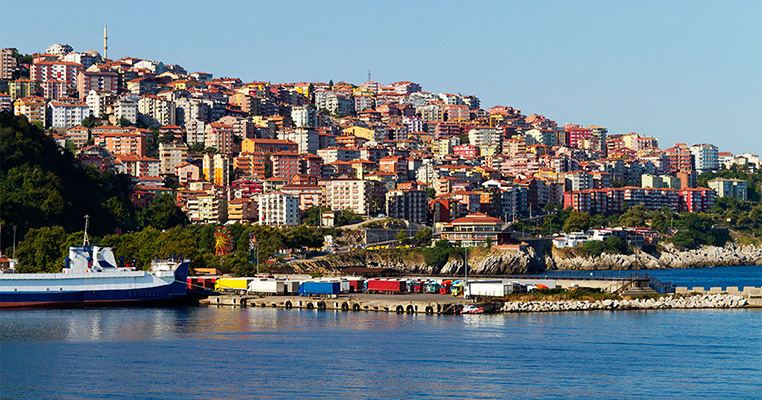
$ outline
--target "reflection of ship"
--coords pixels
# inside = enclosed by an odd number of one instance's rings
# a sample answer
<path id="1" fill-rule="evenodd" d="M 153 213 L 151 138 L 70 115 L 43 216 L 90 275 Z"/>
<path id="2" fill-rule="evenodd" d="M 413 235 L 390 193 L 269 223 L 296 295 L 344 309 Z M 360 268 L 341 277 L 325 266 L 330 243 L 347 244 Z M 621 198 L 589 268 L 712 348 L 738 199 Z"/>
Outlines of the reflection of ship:
<path id="1" fill-rule="evenodd" d="M 82 247 L 71 247 L 62 273 L 30 274 L 0 273 L 0 307 L 22 307 L 43 306 L 136 303 L 152 303 L 163 304 L 187 300 L 186 281 L 189 263 L 185 260 L 177 261 L 155 261 L 149 271 L 118 267 L 111 249 L 107 247 L 89 246 L 86 233 Z"/>

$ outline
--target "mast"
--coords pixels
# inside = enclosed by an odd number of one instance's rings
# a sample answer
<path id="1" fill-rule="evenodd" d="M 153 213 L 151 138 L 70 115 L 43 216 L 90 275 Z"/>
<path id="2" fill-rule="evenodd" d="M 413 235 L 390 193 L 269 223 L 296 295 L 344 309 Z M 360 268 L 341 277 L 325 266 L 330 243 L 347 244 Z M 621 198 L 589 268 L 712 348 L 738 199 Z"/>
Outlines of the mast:
<path id="1" fill-rule="evenodd" d="M 89 246 L 89 242 L 87 230 L 88 230 L 89 220 L 89 215 L 85 215 L 84 217 L 85 221 L 84 233 L 83 238 L 83 242 L 82 246 L 84 247 Z"/>

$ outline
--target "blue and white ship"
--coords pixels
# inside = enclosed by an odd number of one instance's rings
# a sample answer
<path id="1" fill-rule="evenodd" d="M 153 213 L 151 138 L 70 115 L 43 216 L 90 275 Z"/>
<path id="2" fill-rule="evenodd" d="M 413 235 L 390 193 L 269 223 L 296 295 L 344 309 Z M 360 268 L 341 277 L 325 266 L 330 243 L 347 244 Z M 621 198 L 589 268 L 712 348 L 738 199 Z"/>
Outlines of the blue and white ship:
<path id="1" fill-rule="evenodd" d="M 0 308 L 17 307 L 93 305 L 98 304 L 130 304 L 145 303 L 168 304 L 187 300 L 187 280 L 189 262 L 185 260 L 176 261 L 172 260 L 153 261 L 149 271 L 137 270 L 130 268 L 118 267 L 112 249 L 108 247 L 89 246 L 86 234 L 82 247 L 70 247 L 65 266 L 61 273 L 35 273 L 31 274 L 9 273 L 0 273 Z"/>

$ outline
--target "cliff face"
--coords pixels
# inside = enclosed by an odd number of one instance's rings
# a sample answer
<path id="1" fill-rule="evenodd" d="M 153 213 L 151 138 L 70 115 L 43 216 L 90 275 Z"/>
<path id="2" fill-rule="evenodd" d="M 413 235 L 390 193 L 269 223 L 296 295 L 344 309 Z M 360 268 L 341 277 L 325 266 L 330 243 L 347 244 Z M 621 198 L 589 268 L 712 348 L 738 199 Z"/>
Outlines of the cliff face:
<path id="1" fill-rule="evenodd" d="M 570 256 L 566 253 L 553 249 L 526 247 L 519 249 L 479 249 L 469 252 L 469 273 L 476 275 L 494 275 L 540 273 L 546 270 L 591 270 L 595 269 L 614 270 L 684 268 L 711 266 L 752 265 L 762 265 L 762 248 L 753 246 L 740 246 L 729 244 L 723 247 L 706 246 L 699 249 L 682 251 L 669 246 L 654 256 L 639 250 L 629 255 L 604 254 L 598 257 L 588 257 Z M 407 252 L 360 251 L 326 256 L 321 258 L 291 263 L 290 266 L 298 273 L 313 273 L 332 274 L 349 267 L 365 267 L 397 270 L 405 273 L 428 274 L 459 275 L 464 274 L 464 263 L 461 257 L 451 257 L 444 266 L 439 269 L 427 264 L 422 254 L 414 251 Z"/>
<path id="2" fill-rule="evenodd" d="M 688 268 L 710 266 L 762 265 L 762 248 L 750 245 L 744 246 L 738 246 L 734 244 L 729 244 L 723 247 L 707 246 L 693 250 L 679 250 L 669 246 L 657 254 L 653 255 L 640 251 L 630 255 L 618 255 L 604 254 L 598 257 L 589 257 L 567 256 L 557 251 L 553 251 L 551 256 L 547 257 L 547 269 L 570 270 L 616 269 L 654 269 L 677 268 Z"/>
<path id="3" fill-rule="evenodd" d="M 464 273 L 464 263 L 461 257 L 451 257 L 443 267 L 437 268 L 426 264 L 424 257 L 420 253 L 412 252 L 402 254 L 379 251 L 371 252 L 355 252 L 332 255 L 316 259 L 291 263 L 290 266 L 298 273 L 333 273 L 348 267 L 365 267 L 387 269 L 393 269 L 408 273 L 460 275 Z M 480 249 L 469 254 L 469 273 L 476 274 L 517 274 L 541 272 L 545 269 L 544 255 L 529 247 L 520 249 Z"/>

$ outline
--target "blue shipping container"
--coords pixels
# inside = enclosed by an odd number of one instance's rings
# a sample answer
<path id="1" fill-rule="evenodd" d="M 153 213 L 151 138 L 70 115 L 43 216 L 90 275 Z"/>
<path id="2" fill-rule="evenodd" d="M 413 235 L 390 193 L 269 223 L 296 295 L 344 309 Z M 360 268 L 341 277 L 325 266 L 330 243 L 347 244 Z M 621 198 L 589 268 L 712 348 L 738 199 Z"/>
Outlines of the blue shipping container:
<path id="1" fill-rule="evenodd" d="M 340 292 L 340 282 L 314 281 L 307 281 L 300 284 L 299 289 L 299 293 L 301 296 L 318 295 L 338 295 Z"/>

